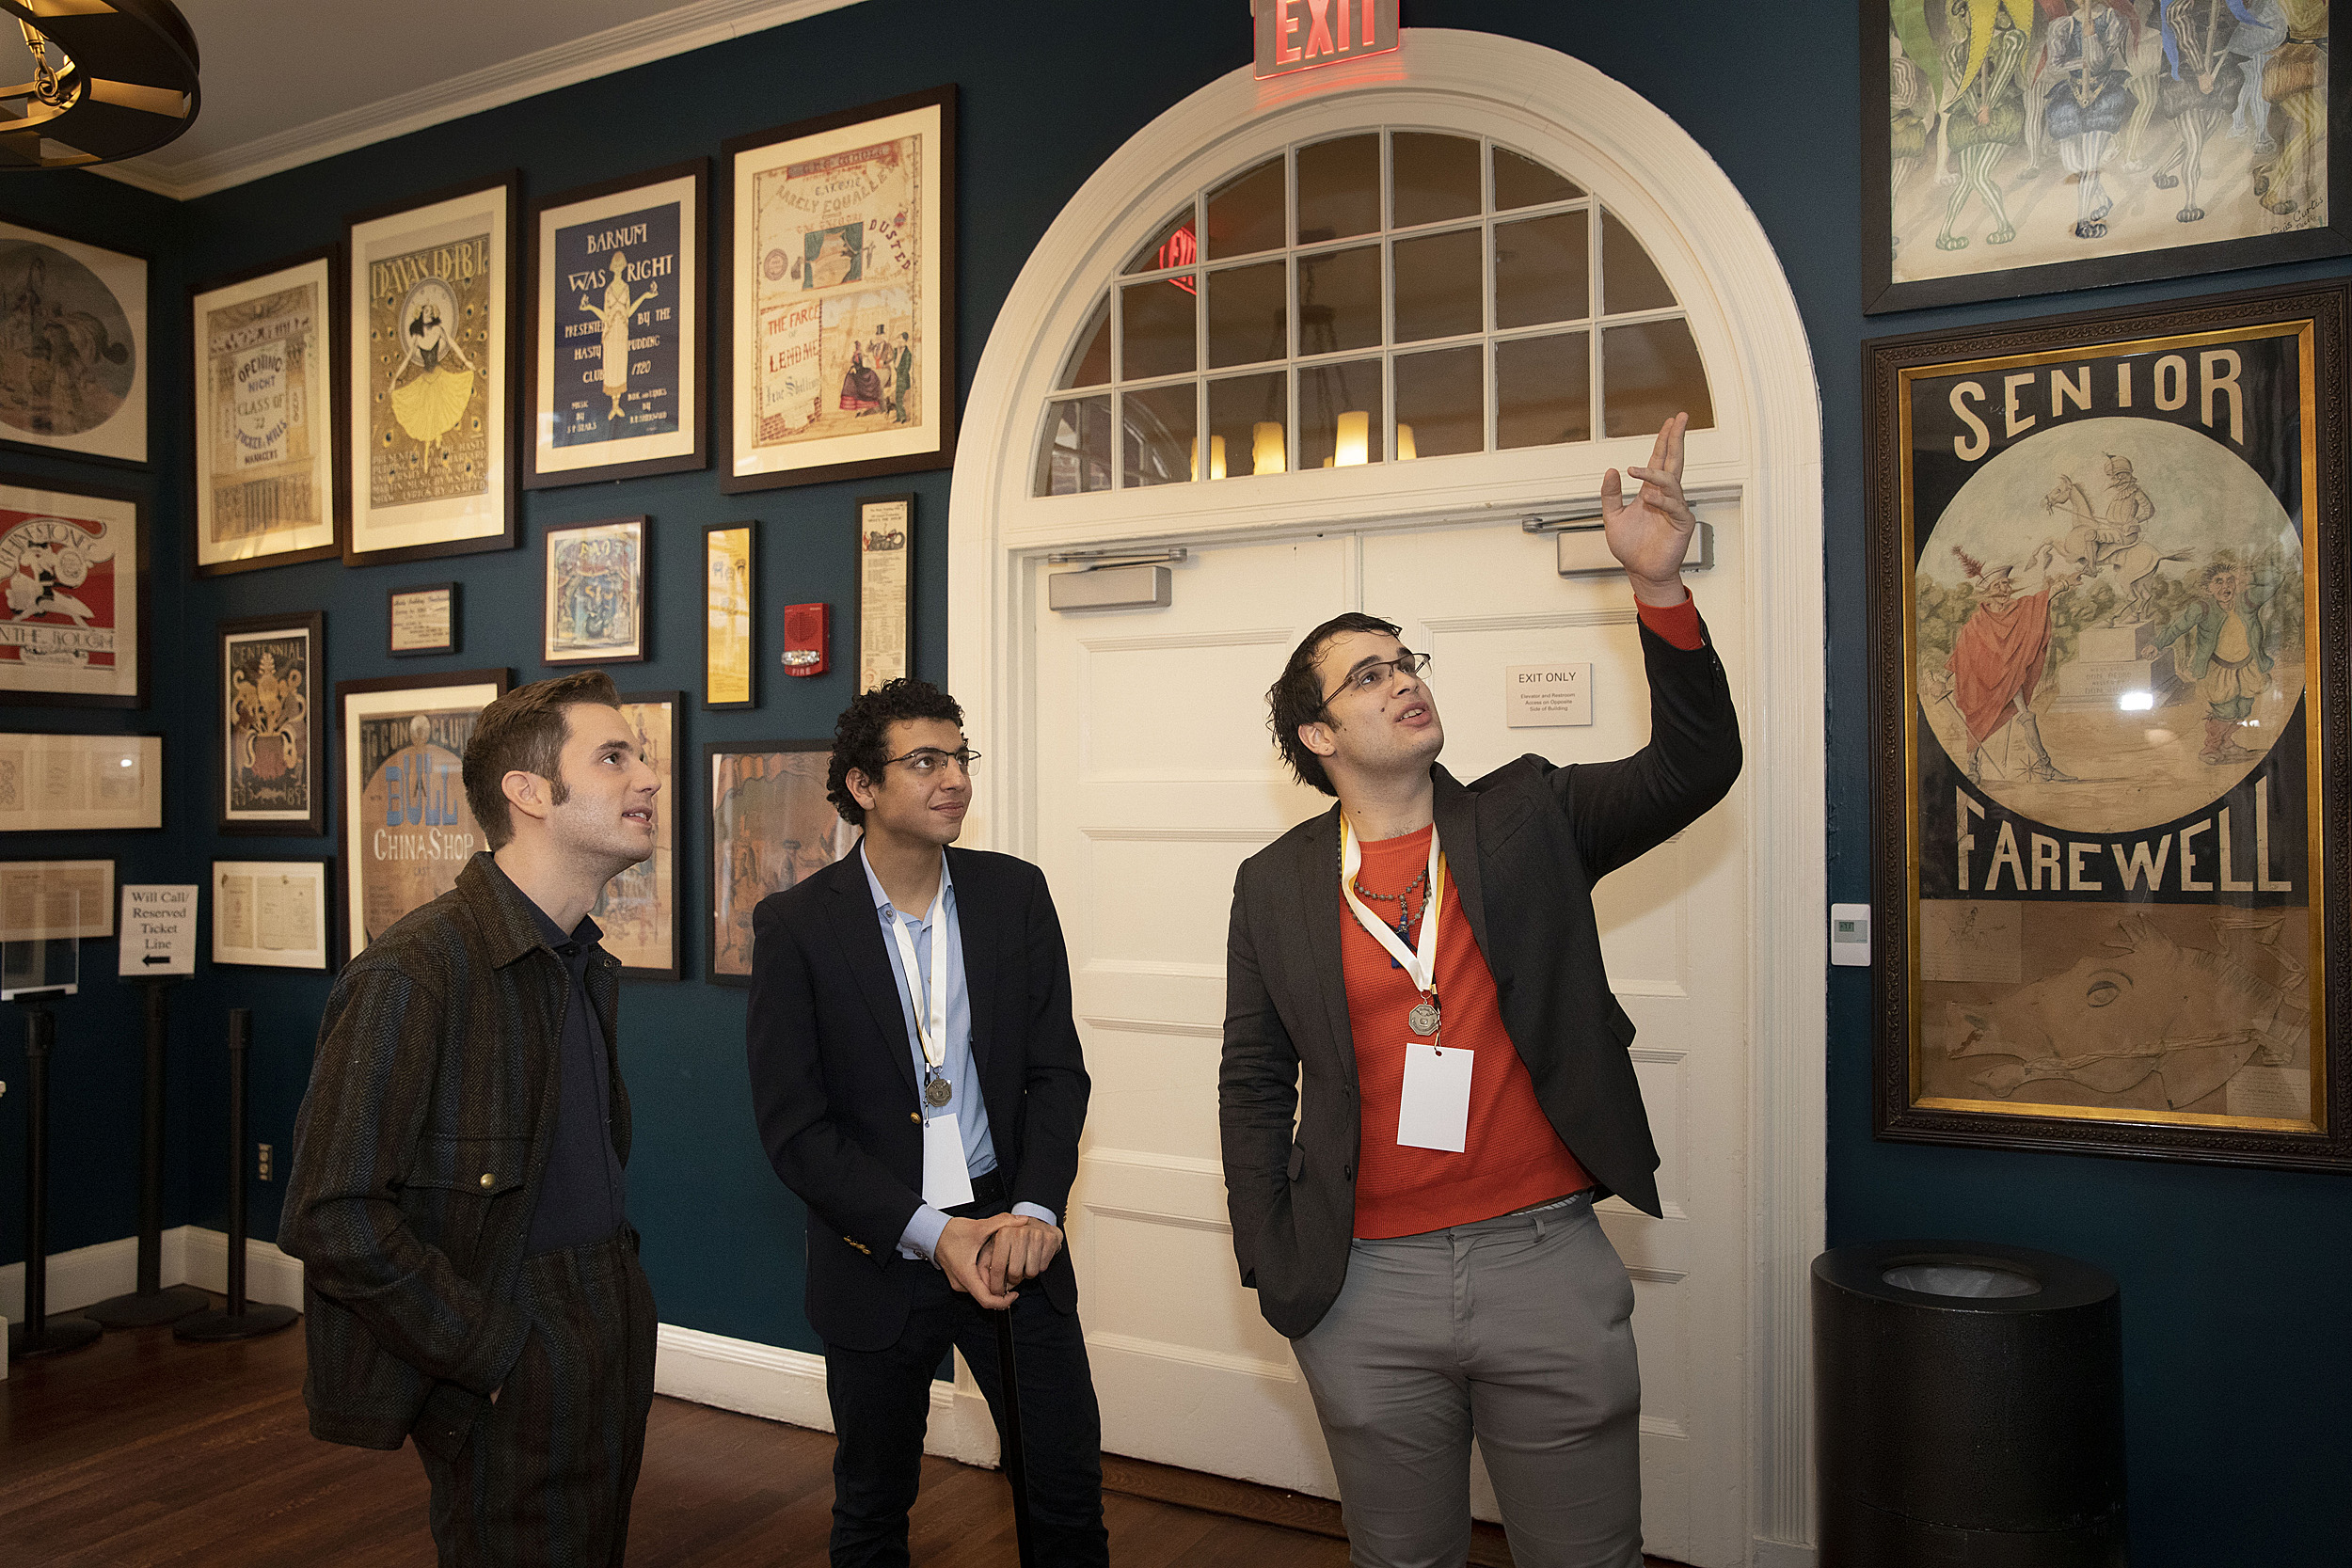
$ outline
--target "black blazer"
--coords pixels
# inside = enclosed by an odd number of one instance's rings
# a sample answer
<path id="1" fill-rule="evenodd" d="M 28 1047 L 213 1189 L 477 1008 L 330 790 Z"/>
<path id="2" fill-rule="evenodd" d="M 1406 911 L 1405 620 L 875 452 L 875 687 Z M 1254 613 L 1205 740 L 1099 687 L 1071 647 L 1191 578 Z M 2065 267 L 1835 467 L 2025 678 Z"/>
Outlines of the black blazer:
<path id="1" fill-rule="evenodd" d="M 1591 896 L 1592 883 L 1677 832 L 1723 798 L 1739 773 L 1742 751 L 1727 681 L 1711 645 L 1679 651 L 1645 627 L 1641 634 L 1652 700 L 1652 739 L 1640 752 L 1619 761 L 1558 768 L 1531 753 L 1466 786 L 1433 766 L 1435 822 L 1473 937 L 1496 981 L 1502 1018 L 1550 1122 L 1585 1169 L 1605 1188 L 1657 1215 L 1656 1153 L 1628 1049 L 1635 1028 L 1609 990 Z M 1292 1338 L 1311 1331 L 1341 1291 L 1353 1231 L 1355 1170 L 1362 1131 L 1340 941 L 1347 913 L 1340 895 L 1338 808 L 1299 825 L 1240 867 L 1232 904 L 1219 1103 L 1223 1161 L 1237 1263 L 1269 1323 Z"/>
<path id="2" fill-rule="evenodd" d="M 914 1271 L 933 1266 L 902 1259 L 896 1248 L 921 1200 L 922 1148 L 918 1088 L 894 968 L 875 911 L 862 857 L 857 852 L 756 906 L 748 1023 L 749 1068 L 759 1132 L 776 1173 L 807 1205 L 805 1315 L 825 1340 L 857 1350 L 883 1350 L 897 1341 L 905 1324 Z M 972 1022 L 972 1048 L 996 1157 L 1013 1202 L 1039 1204 L 1065 1221 L 1089 1086 L 1073 1022 L 1065 942 L 1040 868 L 1008 855 L 948 848 Z M 1075 1311 L 1076 1284 L 1066 1246 L 1037 1282 L 1061 1312 Z"/>

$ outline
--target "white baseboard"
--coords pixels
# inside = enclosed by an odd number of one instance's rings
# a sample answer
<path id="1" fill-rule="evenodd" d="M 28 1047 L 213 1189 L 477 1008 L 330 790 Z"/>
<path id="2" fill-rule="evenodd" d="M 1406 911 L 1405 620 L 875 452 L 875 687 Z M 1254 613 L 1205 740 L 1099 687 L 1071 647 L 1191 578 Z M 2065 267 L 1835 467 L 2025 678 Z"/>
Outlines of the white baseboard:
<path id="1" fill-rule="evenodd" d="M 137 1238 L 127 1237 L 48 1256 L 46 1304 L 48 1310 L 62 1314 L 137 1289 Z M 161 1233 L 160 1277 L 164 1285 L 190 1284 L 217 1292 L 227 1289 L 227 1237 L 222 1231 L 184 1225 Z M 300 1307 L 302 1304 L 302 1266 L 269 1242 L 247 1239 L 247 1294 L 250 1301 Z M 21 1262 L 0 1267 L 0 1317 L 21 1321 L 24 1312 L 24 1266 Z"/>
<path id="2" fill-rule="evenodd" d="M 1818 1559 L 1818 1549 L 1814 1546 L 1756 1538 L 1751 1541 L 1749 1568 L 1815 1568 Z"/>
<path id="3" fill-rule="evenodd" d="M 660 1394 L 824 1432 L 834 1431 L 821 1356 L 663 1323 L 659 1332 L 655 1389 Z M 925 1451 L 992 1468 L 998 1463 L 998 1441 L 986 1403 L 959 1357 L 955 1383 L 933 1383 Z"/>

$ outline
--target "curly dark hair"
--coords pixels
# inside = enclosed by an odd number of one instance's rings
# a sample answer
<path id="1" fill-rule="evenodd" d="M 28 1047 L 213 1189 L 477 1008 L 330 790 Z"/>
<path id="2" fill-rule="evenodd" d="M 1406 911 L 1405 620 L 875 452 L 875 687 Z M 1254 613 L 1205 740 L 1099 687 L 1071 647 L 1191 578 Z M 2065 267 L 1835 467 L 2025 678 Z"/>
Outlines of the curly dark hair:
<path id="1" fill-rule="evenodd" d="M 857 697 L 837 718 L 828 773 L 826 793 L 843 819 L 855 826 L 863 826 L 866 812 L 847 788 L 847 774 L 854 768 L 877 783 L 890 756 L 885 742 L 893 722 L 914 720 L 940 720 L 962 726 L 964 713 L 957 700 L 927 681 L 900 676 Z"/>
<path id="2" fill-rule="evenodd" d="M 1269 711 L 1268 725 L 1279 752 L 1299 781 L 1325 794 L 1337 796 L 1320 757 L 1298 737 L 1298 728 L 1320 719 L 1327 708 L 1315 662 L 1327 642 L 1338 636 L 1357 631 L 1397 636 L 1399 626 L 1363 612 L 1346 612 L 1319 625 L 1297 645 L 1281 673 L 1265 694 Z"/>

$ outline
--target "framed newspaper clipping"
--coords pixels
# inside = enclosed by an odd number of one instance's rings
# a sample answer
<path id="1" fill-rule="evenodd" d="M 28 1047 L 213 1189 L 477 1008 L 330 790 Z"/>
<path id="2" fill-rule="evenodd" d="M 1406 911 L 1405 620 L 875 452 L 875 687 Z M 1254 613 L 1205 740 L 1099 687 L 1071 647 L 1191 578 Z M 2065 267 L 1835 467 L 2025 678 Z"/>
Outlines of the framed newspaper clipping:
<path id="1" fill-rule="evenodd" d="M 858 501 L 858 691 L 870 691 L 889 680 L 912 674 L 913 587 L 911 551 L 915 496 L 909 494 L 861 498 Z"/>
<path id="2" fill-rule="evenodd" d="M 191 565 L 199 577 L 338 557 L 350 499 L 343 471 L 344 392 L 333 371 L 334 350 L 344 324 L 341 250 L 332 246 L 198 286 L 189 292 L 194 344 L 191 452 L 194 471 Z"/>
<path id="3" fill-rule="evenodd" d="M 726 269 L 720 332 L 727 366 L 721 412 L 721 491 L 739 492 L 816 482 L 949 467 L 953 463 L 956 406 L 954 167 L 956 89 L 949 86 L 728 140 L 719 248 Z"/>
<path id="4" fill-rule="evenodd" d="M 2347 795 L 2341 787 L 2346 743 L 2345 335 L 2352 288 L 2341 283 L 1881 341 L 1869 345 L 1875 918 L 1883 934 L 1876 980 L 1875 1131 L 1883 1138 L 2279 1165 L 2352 1166 L 2352 1011 L 2346 998 Z"/>

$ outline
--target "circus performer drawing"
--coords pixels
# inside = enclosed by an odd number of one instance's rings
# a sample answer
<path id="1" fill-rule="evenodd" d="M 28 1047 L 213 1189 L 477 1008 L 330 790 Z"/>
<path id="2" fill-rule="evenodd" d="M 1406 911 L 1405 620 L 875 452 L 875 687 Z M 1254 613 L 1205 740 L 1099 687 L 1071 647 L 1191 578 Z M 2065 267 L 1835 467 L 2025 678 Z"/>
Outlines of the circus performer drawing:
<path id="1" fill-rule="evenodd" d="M 389 391 L 393 412 L 402 428 L 416 440 L 430 442 L 453 428 L 471 396 L 478 371 L 452 334 L 451 325 L 459 315 L 455 295 L 446 281 L 431 277 L 415 285 L 400 308 L 403 357 L 391 375 Z"/>
<path id="2" fill-rule="evenodd" d="M 2233 555 L 2224 552 L 2200 573 L 2198 593 L 2152 640 L 2154 649 L 2173 648 L 2176 670 L 2207 705 L 2201 760 L 2209 766 L 2252 762 L 2256 756 L 2238 742 L 2237 735 L 2254 710 L 2256 701 L 2269 690 L 2276 661 L 2270 650 L 2269 610 L 2281 576 L 2274 563 L 2247 571 Z"/>
<path id="3" fill-rule="evenodd" d="M 1976 592 L 1976 601 L 1946 662 L 1947 699 L 1965 722 L 1970 744 L 1964 766 L 1970 783 L 1980 783 L 1989 742 L 2013 728 L 2026 749 L 2023 775 L 2041 782 L 2077 783 L 2055 765 L 2042 736 L 2032 701 L 2052 647 L 2052 598 L 2080 581 L 2080 571 L 2056 565 L 2057 545 L 2046 540 L 2021 570 L 2006 565 L 1986 568 L 1954 546 L 1953 549 Z M 2022 595 L 2013 578 L 2017 570 L 2042 577 L 2039 589 Z"/>

